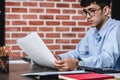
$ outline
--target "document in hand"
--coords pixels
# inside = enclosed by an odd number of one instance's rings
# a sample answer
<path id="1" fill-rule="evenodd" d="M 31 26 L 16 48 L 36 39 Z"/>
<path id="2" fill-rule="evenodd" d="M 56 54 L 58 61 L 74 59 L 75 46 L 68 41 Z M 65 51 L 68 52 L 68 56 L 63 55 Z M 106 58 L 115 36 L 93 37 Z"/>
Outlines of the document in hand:
<path id="1" fill-rule="evenodd" d="M 53 65 L 53 63 L 55 59 L 55 57 L 53 55 L 42 40 L 39 35 L 35 32 L 31 33 L 26 36 L 22 38 L 17 40 L 17 44 L 18 44 L 20 48 L 26 52 L 26 54 L 28 54 L 33 61 L 38 64 L 42 66 L 48 67 L 55 68 Z"/>

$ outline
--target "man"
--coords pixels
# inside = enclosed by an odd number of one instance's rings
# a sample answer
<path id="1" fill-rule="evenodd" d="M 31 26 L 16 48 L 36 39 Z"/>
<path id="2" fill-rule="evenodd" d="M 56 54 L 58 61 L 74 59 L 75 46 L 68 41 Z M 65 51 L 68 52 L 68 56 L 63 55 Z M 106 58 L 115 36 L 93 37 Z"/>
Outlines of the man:
<path id="1" fill-rule="evenodd" d="M 109 0 L 81 0 L 81 5 L 83 8 L 82 14 L 87 18 L 88 23 L 90 23 L 91 27 L 85 36 L 80 42 L 77 46 L 75 50 L 73 51 L 68 52 L 64 54 L 56 55 L 55 56 L 57 59 L 54 64 L 54 66 L 60 70 L 60 71 L 73 70 L 77 68 L 79 66 L 85 66 L 99 68 L 116 68 L 115 66 L 119 55 L 120 55 L 118 52 L 118 43 L 116 39 L 116 36 L 118 27 L 120 27 L 120 22 L 116 20 L 109 17 L 110 11 L 110 5 L 111 1 Z"/>

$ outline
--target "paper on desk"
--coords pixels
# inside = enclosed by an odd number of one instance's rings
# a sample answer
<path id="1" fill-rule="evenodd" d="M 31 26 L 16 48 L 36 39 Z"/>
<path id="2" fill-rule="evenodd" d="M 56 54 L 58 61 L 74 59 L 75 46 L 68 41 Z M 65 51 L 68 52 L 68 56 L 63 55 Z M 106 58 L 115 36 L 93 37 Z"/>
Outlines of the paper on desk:
<path id="1" fill-rule="evenodd" d="M 71 74 L 84 73 L 90 73 L 83 70 L 76 70 L 74 71 L 65 71 L 59 72 L 61 71 L 49 72 L 42 72 L 30 73 L 22 74 L 22 76 L 38 76 L 51 75 L 56 75 L 60 74 L 58 75 L 63 74 Z"/>
<path id="2" fill-rule="evenodd" d="M 53 55 L 42 40 L 41 39 L 39 36 L 36 32 L 33 32 L 31 33 L 26 36 L 22 38 L 17 40 L 17 43 L 21 49 L 25 51 L 30 57 L 33 61 L 42 66 L 50 67 L 54 68 L 53 63 L 55 59 Z"/>

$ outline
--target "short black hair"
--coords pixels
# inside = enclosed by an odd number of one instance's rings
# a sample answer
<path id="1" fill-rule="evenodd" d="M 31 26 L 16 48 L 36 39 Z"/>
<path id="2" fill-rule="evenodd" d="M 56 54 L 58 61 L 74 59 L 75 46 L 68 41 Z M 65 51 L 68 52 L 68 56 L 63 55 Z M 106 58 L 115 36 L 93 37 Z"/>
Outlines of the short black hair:
<path id="1" fill-rule="evenodd" d="M 109 6 L 110 8 L 111 0 L 81 0 L 80 3 L 80 4 L 82 7 L 86 7 L 90 5 L 92 3 L 96 3 L 97 4 L 102 8 L 106 6 Z"/>

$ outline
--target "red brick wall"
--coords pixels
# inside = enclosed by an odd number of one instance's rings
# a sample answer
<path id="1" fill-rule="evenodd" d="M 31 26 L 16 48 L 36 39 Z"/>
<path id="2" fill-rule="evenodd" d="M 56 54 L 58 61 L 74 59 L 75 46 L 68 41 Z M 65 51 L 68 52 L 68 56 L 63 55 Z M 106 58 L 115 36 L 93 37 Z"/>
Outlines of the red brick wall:
<path id="1" fill-rule="evenodd" d="M 82 9 L 78 2 L 81 0 L 30 0 L 26 1 L 22 0 L 17 0 L 9 1 L 6 0 L 6 14 L 5 18 L 6 30 L 5 35 L 6 33 L 6 46 L 10 47 L 11 49 L 11 54 L 12 58 L 19 58 L 25 55 L 25 53 L 20 49 L 16 43 L 16 40 L 27 35 L 28 33 L 33 32 L 37 32 L 41 37 L 48 47 L 52 52 L 53 53 L 62 53 L 71 50 L 73 50 L 78 42 L 83 38 L 86 32 L 88 27 L 89 27 L 87 23 L 86 22 L 85 18 L 81 16 L 81 11 Z"/>

